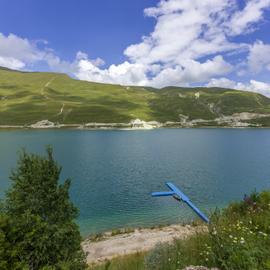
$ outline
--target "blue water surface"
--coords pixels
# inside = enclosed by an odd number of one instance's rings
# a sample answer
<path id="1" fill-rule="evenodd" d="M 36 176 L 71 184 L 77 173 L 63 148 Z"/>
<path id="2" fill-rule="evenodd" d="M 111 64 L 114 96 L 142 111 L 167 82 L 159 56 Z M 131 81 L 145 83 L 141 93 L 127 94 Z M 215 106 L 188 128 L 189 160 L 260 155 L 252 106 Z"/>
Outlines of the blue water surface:
<path id="1" fill-rule="evenodd" d="M 23 148 L 34 153 L 45 154 L 45 145 L 53 145 L 55 157 L 63 167 L 62 180 L 68 177 L 72 179 L 71 198 L 80 211 L 80 215 L 77 221 L 83 235 L 121 227 L 148 226 L 179 222 L 188 222 L 196 217 L 185 205 L 181 204 L 170 198 L 152 198 L 149 194 L 153 191 L 167 190 L 163 183 L 170 180 L 177 185 L 203 210 L 208 212 L 216 207 L 223 207 L 231 201 L 241 199 L 244 194 L 255 190 L 270 189 L 270 129 L 157 129 L 148 131 L 122 131 L 118 130 L 106 131 L 64 130 L 12 130 L 0 131 L 0 197 L 4 197 L 4 193 L 10 185 L 9 175 L 11 169 L 15 167 L 19 149 Z"/>

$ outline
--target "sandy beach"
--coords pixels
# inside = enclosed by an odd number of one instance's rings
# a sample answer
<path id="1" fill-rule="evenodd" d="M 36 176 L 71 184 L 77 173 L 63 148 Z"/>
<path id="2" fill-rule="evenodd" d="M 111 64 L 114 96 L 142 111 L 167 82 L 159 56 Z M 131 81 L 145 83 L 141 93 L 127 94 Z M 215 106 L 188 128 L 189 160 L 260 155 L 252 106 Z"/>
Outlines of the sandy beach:
<path id="1" fill-rule="evenodd" d="M 87 255 L 87 264 L 102 262 L 106 260 L 111 259 L 118 256 L 126 255 L 138 252 L 142 252 L 147 251 L 151 249 L 158 243 L 171 242 L 176 238 L 183 239 L 195 233 L 208 229 L 204 226 L 178 225 L 171 225 L 166 227 L 161 228 L 147 229 L 137 229 L 133 232 L 120 234 L 119 235 L 111 236 L 110 237 L 108 233 L 104 235 L 101 240 L 97 241 L 93 241 L 89 239 L 84 240 L 82 244 L 83 249 Z"/>

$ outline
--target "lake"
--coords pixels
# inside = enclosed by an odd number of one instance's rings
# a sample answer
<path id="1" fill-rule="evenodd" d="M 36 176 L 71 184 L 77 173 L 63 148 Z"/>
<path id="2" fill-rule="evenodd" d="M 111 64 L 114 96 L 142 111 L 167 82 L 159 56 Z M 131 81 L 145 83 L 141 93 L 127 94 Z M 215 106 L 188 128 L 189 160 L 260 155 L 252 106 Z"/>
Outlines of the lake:
<path id="1" fill-rule="evenodd" d="M 72 200 L 80 210 L 80 215 L 77 221 L 84 236 L 90 233 L 103 231 L 121 227 L 148 226 L 180 222 L 189 222 L 196 217 L 185 204 L 180 204 L 171 198 L 152 198 L 149 194 L 153 191 L 167 190 L 164 183 L 171 180 L 182 189 L 197 206 L 208 213 L 217 207 L 223 207 L 231 201 L 243 198 L 244 194 L 252 191 L 270 188 L 270 129 L 156 129 L 154 130 L 125 131 L 115 130 L 106 131 L 68 130 L 14 130 L 0 131 L 0 197 L 4 197 L 4 191 L 10 186 L 9 176 L 11 168 L 15 167 L 19 150 L 23 147 L 28 151 L 44 154 L 46 145 L 53 145 L 56 160 L 63 166 L 62 179 L 69 177 L 73 180 L 70 192 Z"/>

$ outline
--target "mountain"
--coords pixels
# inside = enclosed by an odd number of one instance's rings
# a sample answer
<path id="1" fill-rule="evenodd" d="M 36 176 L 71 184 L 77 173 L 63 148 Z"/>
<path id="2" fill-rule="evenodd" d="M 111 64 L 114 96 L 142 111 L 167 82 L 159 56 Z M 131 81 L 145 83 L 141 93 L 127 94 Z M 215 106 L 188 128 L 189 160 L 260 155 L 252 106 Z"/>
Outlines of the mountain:
<path id="1" fill-rule="evenodd" d="M 55 123 L 65 124 L 104 123 L 127 123 L 136 118 L 146 121 L 157 121 L 161 123 L 169 122 L 166 126 L 224 126 L 228 125 L 236 126 L 255 125 L 270 126 L 270 99 L 262 95 L 256 93 L 220 88 L 194 88 L 168 87 L 161 89 L 146 87 L 124 86 L 89 82 L 72 79 L 67 74 L 43 72 L 24 72 L 0 68 L 0 125 L 29 125 L 45 119 Z"/>

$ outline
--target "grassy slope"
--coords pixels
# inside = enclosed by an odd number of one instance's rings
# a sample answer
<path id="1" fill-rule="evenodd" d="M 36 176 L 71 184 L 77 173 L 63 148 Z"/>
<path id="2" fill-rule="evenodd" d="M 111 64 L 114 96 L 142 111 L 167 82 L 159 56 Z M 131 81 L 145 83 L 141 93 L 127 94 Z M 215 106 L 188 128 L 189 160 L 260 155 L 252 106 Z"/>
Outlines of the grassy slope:
<path id="1" fill-rule="evenodd" d="M 64 74 L 31 72 L 21 72 L 0 68 L 0 125 L 31 124 L 44 119 L 66 124 L 75 123 L 100 122 L 128 122 L 132 119 L 139 118 L 145 120 L 156 120 L 161 122 L 170 121 L 179 121 L 179 114 L 188 115 L 190 119 L 200 118 L 207 119 L 214 119 L 222 114 L 227 115 L 237 112 L 263 112 L 270 113 L 270 99 L 258 94 L 227 89 L 201 88 L 184 88 L 170 87 L 159 90 L 150 88 L 136 87 L 127 87 L 118 85 L 102 84 L 76 80 L 73 79 Z M 270 119 L 265 119 L 263 123 L 270 126 Z M 196 98 L 196 92 L 200 92 L 200 97 Z"/>
<path id="2" fill-rule="evenodd" d="M 217 88 L 185 88 L 167 87 L 159 91 L 159 98 L 155 100 L 152 106 L 155 110 L 157 117 L 165 121 L 169 119 L 175 121 L 179 119 L 178 114 L 188 115 L 192 119 L 213 119 L 222 115 L 229 115 L 240 112 L 245 112 L 270 113 L 270 99 L 264 96 L 255 93 Z M 197 99 L 196 97 L 196 93 L 201 93 Z"/>
<path id="3" fill-rule="evenodd" d="M 0 70 L 0 124 L 29 124 L 44 119 L 48 119 L 52 121 L 64 123 L 104 122 L 127 122 L 136 117 L 148 120 L 151 112 L 148 106 L 148 101 L 154 94 L 146 90 L 133 87 L 128 88 L 116 85 L 110 85 L 93 83 L 75 80 L 63 74 L 47 73 L 24 73 L 4 70 Z M 64 108 L 61 115 L 60 112 L 64 103 Z"/>

